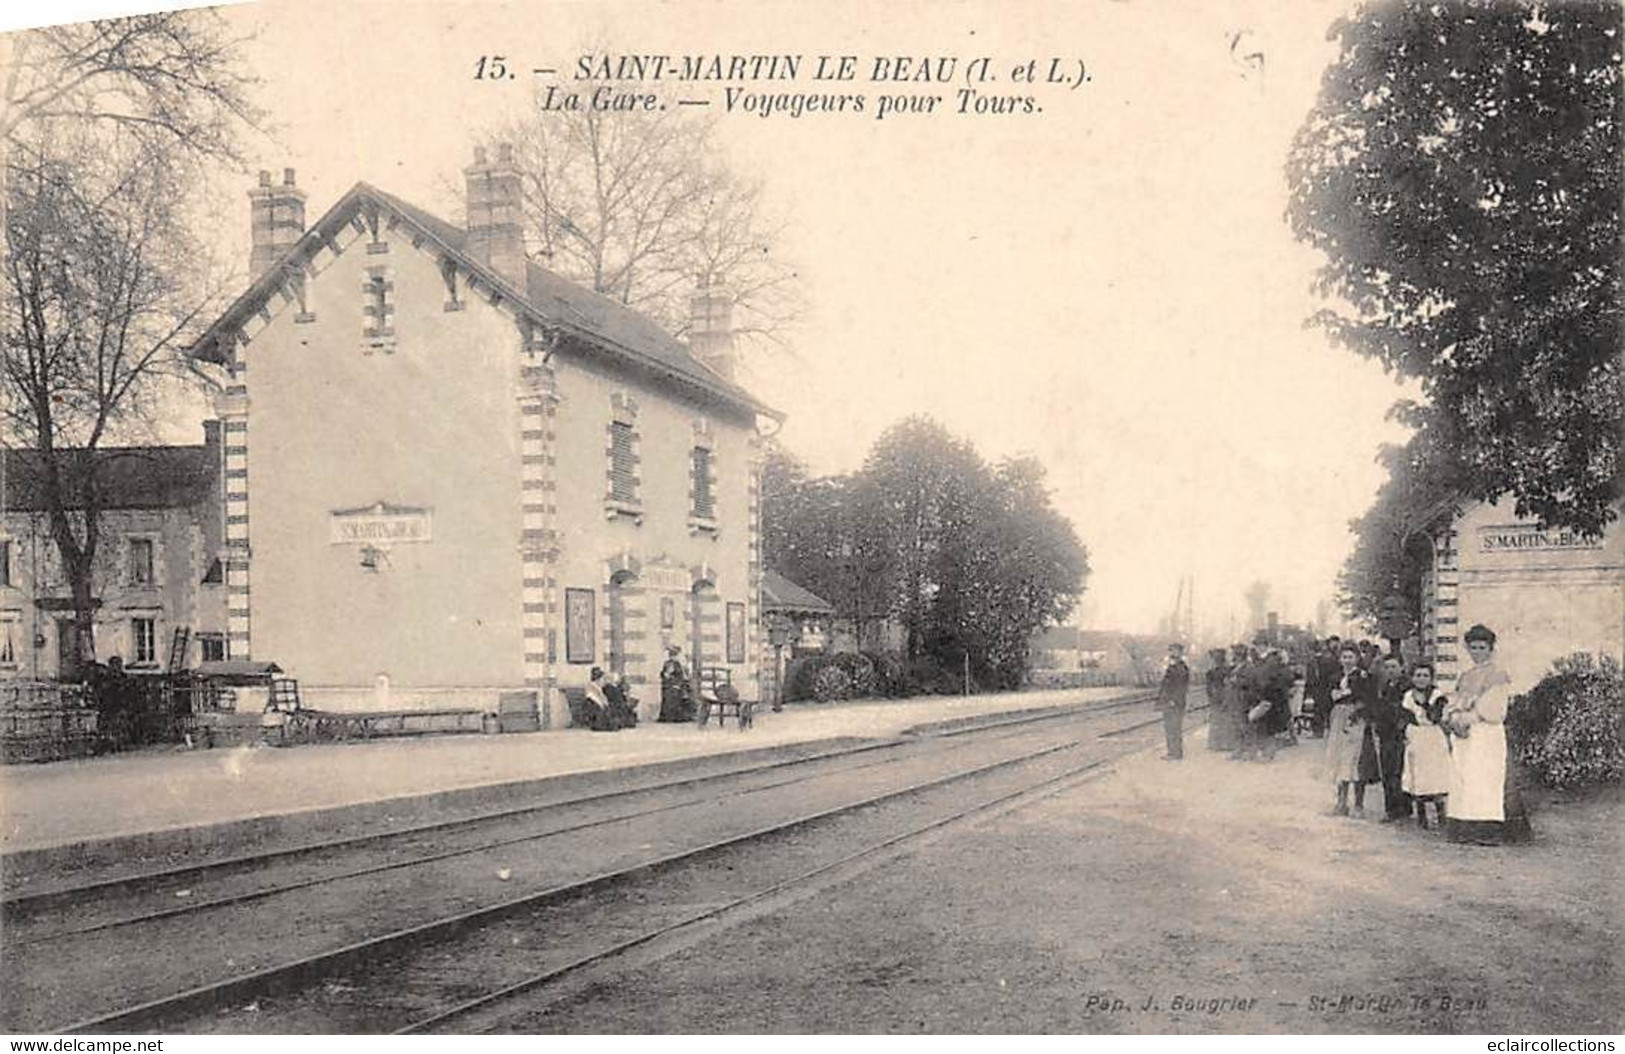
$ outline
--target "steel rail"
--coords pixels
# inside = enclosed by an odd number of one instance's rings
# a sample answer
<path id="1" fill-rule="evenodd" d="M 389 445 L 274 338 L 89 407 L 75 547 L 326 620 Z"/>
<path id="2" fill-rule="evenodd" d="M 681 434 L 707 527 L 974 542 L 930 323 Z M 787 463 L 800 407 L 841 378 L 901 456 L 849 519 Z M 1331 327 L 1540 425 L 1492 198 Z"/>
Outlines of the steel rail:
<path id="1" fill-rule="evenodd" d="M 124 1032 L 161 1025 L 167 1019 L 215 1008 L 229 1000 L 276 993 L 364 961 L 448 938 L 469 929 L 572 897 L 606 888 L 635 875 L 656 872 L 885 802 L 1084 746 L 1085 742 L 1073 740 L 1020 754 L 774 823 L 735 835 L 492 904 L 401 929 L 227 979 L 195 987 L 54 1029 L 65 1034 Z"/>
<path id="2" fill-rule="evenodd" d="M 417 1034 L 441 1027 L 449 1022 L 489 1008 L 498 1003 L 534 991 L 634 949 L 705 923 L 739 913 L 752 906 L 793 892 L 839 870 L 896 849 L 950 825 L 975 817 L 1027 797 L 1040 800 L 1069 788 L 1071 783 L 1109 764 L 1109 759 L 1097 759 L 1036 783 L 1006 793 L 919 826 L 762 889 L 619 942 L 610 947 L 583 956 L 561 966 L 508 985 L 413 1022 L 394 1031 L 395 1035 Z"/>
<path id="3" fill-rule="evenodd" d="M 895 748 L 935 738 L 946 738 L 979 731 L 1004 731 L 992 741 L 1021 735 L 1033 724 L 1062 717 L 1084 717 L 1128 705 L 1120 700 L 1111 700 L 1115 705 L 1069 709 L 1058 714 L 1047 712 L 1024 720 L 1004 721 L 934 734 L 924 739 L 892 739 L 709 775 L 536 806 L 529 806 L 399 831 L 338 840 L 323 845 L 191 866 L 163 875 L 169 880 L 284 858 L 291 854 L 306 855 L 361 846 L 385 837 L 407 840 L 423 833 L 472 828 L 482 823 L 553 811 L 572 806 L 691 786 L 697 787 L 827 760 L 838 760 L 881 748 Z M 158 910 L 8 939 L 14 949 L 56 940 L 196 914 L 356 878 L 406 869 L 701 805 L 715 804 L 712 798 L 702 795 L 672 803 L 622 812 L 607 817 L 496 839 L 487 839 L 473 845 L 418 854 L 405 859 L 342 870 L 210 899 L 200 899 Z M 813 772 L 734 791 L 735 796 L 761 792 L 832 775 L 828 772 Z M 841 770 L 847 772 L 903 760 L 895 756 Z M 109 886 L 129 885 L 129 879 L 78 888 L 98 892 Z"/>
<path id="4" fill-rule="evenodd" d="M 852 756 L 872 751 L 894 749 L 932 738 L 944 738 L 1114 710 L 1143 701 L 1143 694 L 1080 704 L 1066 704 L 1018 719 L 997 721 L 950 730 L 882 739 L 795 758 L 777 760 L 699 776 L 692 776 L 543 803 L 496 810 L 405 827 L 350 836 L 104 879 L 78 885 L 0 898 L 0 911 L 9 922 L 46 909 L 89 899 L 113 889 L 160 885 L 168 882 L 198 878 L 222 871 L 400 840 L 561 809 L 718 782 L 729 779 Z"/>

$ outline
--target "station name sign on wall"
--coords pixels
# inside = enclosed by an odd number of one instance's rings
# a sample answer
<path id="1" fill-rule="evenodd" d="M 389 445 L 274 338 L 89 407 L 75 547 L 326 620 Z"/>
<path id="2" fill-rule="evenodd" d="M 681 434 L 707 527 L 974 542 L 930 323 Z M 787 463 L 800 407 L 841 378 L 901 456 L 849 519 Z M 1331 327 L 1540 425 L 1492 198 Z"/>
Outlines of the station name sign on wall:
<path id="1" fill-rule="evenodd" d="M 426 542 L 432 540 L 431 509 L 378 503 L 371 506 L 342 510 L 334 510 L 331 514 L 331 543 L 336 544 L 352 544 L 369 545 Z"/>
<path id="2" fill-rule="evenodd" d="M 1552 529 L 1542 530 L 1531 524 L 1483 527 L 1479 529 L 1480 551 L 1487 553 L 1562 551 L 1602 549 L 1602 538 L 1587 538 L 1572 531 Z"/>

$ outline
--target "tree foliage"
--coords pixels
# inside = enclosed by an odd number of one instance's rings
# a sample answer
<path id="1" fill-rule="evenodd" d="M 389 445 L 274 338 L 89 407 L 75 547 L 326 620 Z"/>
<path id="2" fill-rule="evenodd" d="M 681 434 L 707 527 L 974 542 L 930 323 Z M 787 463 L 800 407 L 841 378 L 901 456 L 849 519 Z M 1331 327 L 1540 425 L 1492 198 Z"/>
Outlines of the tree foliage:
<path id="1" fill-rule="evenodd" d="M 1297 135 L 1289 160 L 1290 218 L 1297 236 L 1326 254 L 1318 285 L 1331 304 L 1315 318 L 1336 340 L 1422 386 L 1424 403 L 1401 403 L 1395 412 L 1426 436 L 1418 449 L 1443 453 L 1460 496 L 1490 500 L 1513 494 L 1519 513 L 1594 534 L 1613 518 L 1619 493 L 1621 413 L 1619 350 L 1621 147 L 1621 8 L 1603 3 L 1536 4 L 1498 0 L 1400 0 L 1366 5 L 1331 29 L 1341 52 L 1324 77 L 1317 105 Z"/>
<path id="2" fill-rule="evenodd" d="M 1371 508 L 1350 524 L 1356 543 L 1338 578 L 1339 603 L 1349 616 L 1375 629 L 1383 599 L 1394 594 L 1405 598 L 1409 610 L 1416 613 L 1421 607 L 1421 581 L 1432 559 L 1428 530 L 1434 518 L 1451 510 L 1459 492 L 1459 471 L 1447 452 L 1428 449 L 1436 433 L 1424 431 L 1404 445 L 1385 445 L 1378 456 L 1389 472 Z"/>
<path id="3" fill-rule="evenodd" d="M 735 336 L 779 338 L 800 312 L 798 275 L 782 256 L 779 222 L 768 214 L 761 186 L 730 167 L 715 133 L 716 119 L 676 110 L 616 111 L 546 105 L 549 88 L 541 87 L 529 115 L 484 134 L 487 140 L 513 142 L 523 182 L 528 243 L 548 268 L 649 315 L 678 337 L 686 334 L 690 323 L 689 300 L 699 279 L 723 286 L 733 303 Z M 600 84 L 581 80 L 570 87 L 585 99 Z"/>
<path id="4" fill-rule="evenodd" d="M 1070 524 L 1051 504 L 1042 464 L 1027 456 L 989 466 L 972 447 L 929 419 L 916 417 L 900 422 L 877 440 L 860 471 L 847 477 L 808 478 L 805 469 L 781 451 L 771 451 L 764 472 L 764 553 L 769 565 L 833 603 L 841 617 L 854 620 L 864 641 L 863 627 L 889 617 L 902 626 L 908 660 L 929 660 L 958 672 L 967 659 L 978 682 L 1008 686 L 1019 684 L 1027 668 L 1029 643 L 1034 631 L 1065 619 L 1083 590 L 1089 570 L 1087 552 Z"/>

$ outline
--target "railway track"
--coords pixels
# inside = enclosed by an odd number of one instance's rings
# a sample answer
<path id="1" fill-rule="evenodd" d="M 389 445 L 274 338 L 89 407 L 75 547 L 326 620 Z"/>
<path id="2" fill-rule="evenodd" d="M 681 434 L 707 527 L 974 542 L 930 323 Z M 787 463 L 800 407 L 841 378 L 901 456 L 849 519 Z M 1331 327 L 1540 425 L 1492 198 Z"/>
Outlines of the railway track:
<path id="1" fill-rule="evenodd" d="M 704 804 L 715 791 L 740 782 L 740 792 L 765 790 L 828 775 L 828 769 L 782 776 L 777 775 L 856 758 L 848 770 L 895 762 L 897 755 L 930 740 L 987 734 L 1016 735 L 1035 725 L 1085 715 L 1110 713 L 1146 703 L 1152 696 L 1139 692 L 1123 698 L 930 731 L 923 736 L 876 741 L 694 777 L 679 778 L 630 789 L 602 792 L 544 804 L 515 807 L 376 833 L 325 840 L 298 846 L 90 881 L 77 885 L 0 899 L 9 947 L 16 948 L 143 922 L 188 915 L 344 879 L 376 874 Z M 146 901 L 162 905 L 109 918 L 94 918 L 96 908 L 117 894 L 121 905 Z M 230 882 L 248 875 L 248 887 L 226 895 L 194 896 L 194 891 Z M 295 872 L 291 881 L 270 881 L 260 872 L 271 864 Z M 71 919 L 65 926 L 39 925 L 37 920 L 53 916 Z M 511 826 L 537 820 L 540 828 L 513 832 Z M 580 819 L 582 810 L 606 810 L 608 815 Z M 662 801 L 663 796 L 688 791 L 690 795 Z M 462 844 L 431 843 L 437 837 Z"/>
<path id="2" fill-rule="evenodd" d="M 287 992 L 301 992 L 304 1004 L 365 964 L 362 983 L 343 981 L 339 994 L 367 986 L 372 964 L 464 942 L 489 928 L 541 911 L 555 913 L 584 898 L 612 897 L 631 884 L 666 881 L 686 867 L 713 867 L 725 855 L 742 867 L 758 846 L 918 797 L 1073 755 L 1096 740 L 1071 736 L 1072 724 L 1092 725 L 1097 718 L 1148 702 L 1147 695 L 1135 695 L 1101 704 L 939 732 L 928 739 L 885 741 L 711 776 L 438 824 L 186 868 L 17 899 L 6 906 L 14 921 L 38 925 L 8 928 L 8 946 L 25 951 L 32 944 L 58 958 L 114 940 L 163 942 L 172 928 L 198 927 L 208 914 L 211 933 L 239 933 L 277 918 L 306 891 L 330 886 L 358 904 L 372 902 L 357 883 L 395 876 L 393 889 L 404 897 L 437 894 L 447 883 L 466 882 L 468 860 L 487 868 L 516 847 L 621 828 L 686 809 L 699 811 L 698 830 L 722 803 L 734 808 L 753 795 L 808 802 L 816 806 L 745 829 L 716 824 L 698 840 L 652 852 L 653 843 L 641 844 L 601 869 L 538 884 L 512 896 L 448 903 L 453 909 L 407 925 L 376 911 L 335 947 L 332 938 L 254 966 L 225 961 L 224 977 L 82 1017 L 65 1031 L 123 1031 L 164 1028 L 206 1031 L 222 1007 L 258 1006 Z M 608 955 L 649 947 L 763 904 L 908 841 L 911 835 L 900 830 L 842 861 L 824 862 L 777 882 L 611 944 L 611 952 L 590 951 L 537 975 L 505 976 L 493 991 L 527 992 L 582 973 Z M 286 880 L 260 883 L 220 898 L 85 920 L 86 906 L 119 891 L 135 901 L 160 899 L 176 880 L 197 886 L 254 871 L 256 865 L 274 867 Z M 1026 793 L 1019 786 L 962 811 L 969 817 Z M 322 1022 L 346 1018 L 328 1005 L 297 1027 L 326 1031 Z M 505 826 L 574 816 L 574 820 L 491 836 Z M 439 1018 L 443 1005 L 406 1015 L 411 1027 Z M 1063 780 L 1104 763 L 1096 758 L 1040 782 Z M 368 1020 L 347 1031 L 394 1031 L 393 1021 Z M 1154 718 L 1097 734 L 1117 735 L 1160 723 Z M 268 1019 L 256 1013 L 243 1028 L 267 1030 Z M 40 919 L 68 914 L 76 920 L 65 928 Z M 360 866 L 342 854 L 359 852 L 376 858 Z M 954 822 L 951 815 L 930 820 L 921 832 Z M 452 1003 L 482 1008 L 484 993 Z M 450 861 L 464 870 L 425 874 Z M 843 796 L 825 785 L 868 791 Z M 8 953 L 8 973 L 18 968 L 17 955 Z M 419 978 L 416 988 L 435 987 Z"/>

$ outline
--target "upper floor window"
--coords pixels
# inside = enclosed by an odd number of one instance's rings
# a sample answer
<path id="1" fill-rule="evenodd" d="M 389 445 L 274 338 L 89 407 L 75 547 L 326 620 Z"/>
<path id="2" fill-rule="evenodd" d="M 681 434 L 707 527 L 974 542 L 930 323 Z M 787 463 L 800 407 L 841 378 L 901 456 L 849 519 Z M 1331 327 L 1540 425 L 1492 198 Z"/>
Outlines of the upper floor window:
<path id="1" fill-rule="evenodd" d="M 227 640 L 224 634 L 206 633 L 198 636 L 201 652 L 201 661 L 207 662 L 216 661 L 223 661 L 227 659 Z"/>
<path id="2" fill-rule="evenodd" d="M 635 399 L 617 391 L 611 398 L 611 418 L 607 431 L 606 471 L 607 479 L 605 509 L 607 517 L 627 516 L 641 524 L 643 513 L 640 494 L 640 436 L 637 426 L 639 408 Z"/>
<path id="3" fill-rule="evenodd" d="M 0 586 L 13 586 L 13 582 L 11 574 L 11 560 L 12 544 L 10 540 L 0 540 Z"/>
<path id="4" fill-rule="evenodd" d="M 615 500 L 631 503 L 637 501 L 637 465 L 633 442 L 634 438 L 632 424 L 616 421 L 610 425 L 610 496 Z"/>
<path id="5" fill-rule="evenodd" d="M 715 518 L 715 506 L 712 470 L 712 453 L 709 448 L 696 446 L 692 451 L 692 514 L 695 518 L 709 520 Z"/>
<path id="6" fill-rule="evenodd" d="M 129 568 L 128 581 L 132 586 L 149 586 L 154 584 L 154 544 L 151 539 L 141 538 L 131 538 L 129 542 Z"/>

